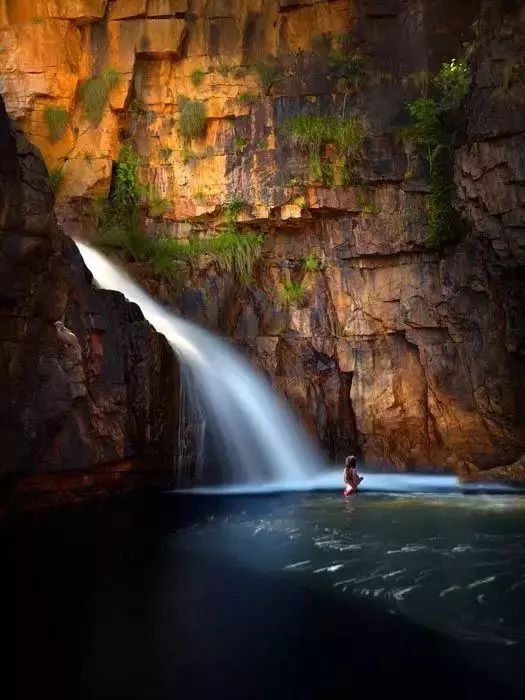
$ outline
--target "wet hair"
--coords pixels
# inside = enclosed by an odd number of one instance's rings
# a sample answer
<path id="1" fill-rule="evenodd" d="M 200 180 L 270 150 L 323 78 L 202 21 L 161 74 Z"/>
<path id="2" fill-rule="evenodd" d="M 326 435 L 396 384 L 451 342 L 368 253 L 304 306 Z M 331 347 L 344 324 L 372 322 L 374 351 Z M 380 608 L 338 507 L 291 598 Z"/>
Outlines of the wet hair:
<path id="1" fill-rule="evenodd" d="M 354 455 L 349 455 L 345 460 L 345 467 L 350 467 L 352 468 L 356 466 L 356 459 Z"/>

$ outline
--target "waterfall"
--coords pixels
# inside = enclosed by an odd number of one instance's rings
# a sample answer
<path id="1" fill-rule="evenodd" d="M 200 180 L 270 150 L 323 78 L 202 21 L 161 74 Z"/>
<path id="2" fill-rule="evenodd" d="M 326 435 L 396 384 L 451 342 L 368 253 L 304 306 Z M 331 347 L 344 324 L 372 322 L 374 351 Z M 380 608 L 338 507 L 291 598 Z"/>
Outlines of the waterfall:
<path id="1" fill-rule="evenodd" d="M 156 302 L 120 269 L 98 252 L 84 244 L 77 243 L 79 250 L 97 285 L 102 288 L 121 292 L 125 297 L 139 306 L 144 316 L 159 333 L 163 334 L 179 358 L 185 391 L 193 391 L 205 417 L 206 447 L 220 460 L 223 480 L 236 484 L 275 484 L 281 482 L 299 482 L 311 477 L 322 467 L 322 459 L 287 408 L 273 392 L 268 384 L 232 346 L 202 328 L 179 317 Z"/>

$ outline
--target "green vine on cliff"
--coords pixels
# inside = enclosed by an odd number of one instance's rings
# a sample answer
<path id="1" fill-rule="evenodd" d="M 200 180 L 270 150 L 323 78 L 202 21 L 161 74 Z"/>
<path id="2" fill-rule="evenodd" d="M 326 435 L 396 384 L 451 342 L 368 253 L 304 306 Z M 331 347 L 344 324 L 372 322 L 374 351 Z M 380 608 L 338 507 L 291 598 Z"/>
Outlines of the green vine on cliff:
<path id="1" fill-rule="evenodd" d="M 427 242 L 431 247 L 440 248 L 456 240 L 459 226 L 452 201 L 455 187 L 453 180 L 453 146 L 455 126 L 454 116 L 468 92 L 471 82 L 471 73 L 464 59 L 453 59 L 449 62 L 443 63 L 438 73 L 432 78 L 413 80 L 413 84 L 420 87 L 420 97 L 407 103 L 406 109 L 411 121 L 409 125 L 400 131 L 400 136 L 413 150 L 424 158 L 429 168 L 430 181 Z M 432 87 L 433 95 L 428 96 Z"/>

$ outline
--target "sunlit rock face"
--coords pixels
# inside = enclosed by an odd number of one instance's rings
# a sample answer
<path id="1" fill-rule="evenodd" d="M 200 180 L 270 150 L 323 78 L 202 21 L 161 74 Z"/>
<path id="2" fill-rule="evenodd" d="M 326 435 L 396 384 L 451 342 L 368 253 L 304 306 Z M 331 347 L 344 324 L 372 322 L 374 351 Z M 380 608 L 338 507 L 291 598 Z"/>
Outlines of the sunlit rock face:
<path id="1" fill-rule="evenodd" d="M 234 196 L 247 201 L 239 225 L 265 234 L 263 255 L 248 286 L 239 285 L 205 262 L 182 274 L 177 285 L 155 280 L 147 266 L 135 266 L 135 273 L 154 293 L 189 316 L 232 337 L 291 403 L 333 457 L 360 448 L 369 462 L 399 469 L 450 468 L 466 472 L 511 463 L 524 452 L 524 377 L 523 260 L 525 252 L 524 155 L 523 12 L 518 1 L 384 0 L 140 0 L 36 2 L 1 0 L 0 87 L 11 115 L 42 151 L 49 168 L 61 167 L 64 179 L 58 193 L 56 211 L 67 232 L 91 236 L 94 226 L 90 198 L 109 191 L 113 164 L 123 141 L 131 138 L 143 159 L 142 178 L 170 203 L 163 222 L 170 234 L 185 240 L 192 230 L 212 229 L 221 223 L 222 205 Z M 471 43 L 470 62 L 474 80 L 455 146 L 456 206 L 466 220 L 461 242 L 438 253 L 427 245 L 428 175 L 424 168 L 410 174 L 406 149 L 394 136 L 404 121 L 404 104 L 419 95 L 406 76 L 464 54 L 464 43 Z M 307 156 L 287 146 L 280 127 L 288 117 L 301 113 L 326 115 L 361 114 L 366 126 L 364 155 L 353 184 L 327 186 L 305 177 Z M 327 38 L 346 35 L 365 60 L 367 77 L 359 89 L 345 95 L 336 82 Z M 89 122 L 79 98 L 79 84 L 110 66 L 120 74 L 98 127 Z M 205 134 L 188 142 L 179 134 L 180 96 L 205 102 Z M 61 139 L 51 143 L 44 115 L 48 106 L 64 106 L 70 119 Z M 304 303 L 285 307 L 279 292 L 289 280 L 304 284 Z M 277 56 L 278 73 L 265 82 L 253 66 Z M 311 253 L 322 263 L 317 271 L 304 271 L 304 259 Z"/>
<path id="2" fill-rule="evenodd" d="M 11 491 L 3 489 L 3 496 L 17 498 L 21 492 L 46 491 L 70 494 L 76 491 L 123 488 L 150 481 L 166 483 L 172 475 L 178 422 L 178 370 L 168 344 L 145 322 L 139 309 L 114 292 L 97 292 L 73 242 L 57 228 L 52 209 L 53 201 L 44 164 L 37 150 L 11 126 L 0 97 L 0 423 L 2 430 L 2 458 L 0 464 L 0 482 L 11 485 Z"/>

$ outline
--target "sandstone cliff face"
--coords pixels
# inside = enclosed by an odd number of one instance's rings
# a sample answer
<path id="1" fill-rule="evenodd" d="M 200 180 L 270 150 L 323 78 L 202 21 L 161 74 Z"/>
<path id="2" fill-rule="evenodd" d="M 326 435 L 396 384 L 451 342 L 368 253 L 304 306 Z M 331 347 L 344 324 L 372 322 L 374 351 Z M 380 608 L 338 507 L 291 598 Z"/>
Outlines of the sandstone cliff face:
<path id="1" fill-rule="evenodd" d="M 403 469 L 441 467 L 472 471 L 514 461 L 524 451 L 524 189 L 524 67 L 523 16 L 518 2 L 383 0 L 124 0 L 79 2 L 3 0 L 0 64 L 0 86 L 11 114 L 44 155 L 49 168 L 61 167 L 64 179 L 58 193 L 57 212 L 67 231 L 90 235 L 94 225 L 88 199 L 109 191 L 113 163 L 123 140 L 131 137 L 143 159 L 142 175 L 169 204 L 163 220 L 171 235 L 185 240 L 192 231 L 212 229 L 220 223 L 224 203 L 236 196 L 248 202 L 239 225 L 258 229 L 265 235 L 263 256 L 248 287 L 240 286 L 205 262 L 182 275 L 177 286 L 152 279 L 147 267 L 135 270 L 152 291 L 187 315 L 232 337 L 296 408 L 333 457 L 360 448 L 370 462 Z M 417 96 L 406 76 L 464 53 L 464 42 L 476 43 L 471 58 L 473 81 L 455 154 L 456 205 L 466 224 L 460 243 L 438 253 L 427 245 L 428 174 L 423 167 L 410 174 L 406 150 L 395 138 L 407 100 Z M 366 126 L 365 154 L 353 184 L 326 186 L 307 176 L 306 156 L 286 144 L 279 129 L 288 116 L 307 113 L 339 116 L 349 112 L 360 114 Z M 87 120 L 79 98 L 79 83 L 111 66 L 121 77 L 97 128 Z M 342 93 L 332 69 L 331 48 L 343 34 L 365 60 L 365 78 L 357 91 Z M 179 134 L 180 96 L 205 102 L 206 134 L 187 143 Z M 59 104 L 70 116 L 63 137 L 53 144 L 48 137 L 45 109 Z M 279 291 L 290 281 L 301 282 L 306 292 L 303 304 L 284 306 Z M 304 271 L 304 259 L 311 253 L 321 263 L 317 270 Z"/>
<path id="2" fill-rule="evenodd" d="M 57 229 L 52 210 L 53 201 L 44 164 L 37 150 L 12 128 L 0 98 L 0 424 L 2 428 L 2 456 L 0 471 L 4 497 L 20 498 L 21 493 L 36 491 L 73 493 L 77 491 L 125 488 L 140 484 L 166 482 L 172 477 L 178 421 L 178 374 L 173 354 L 165 341 L 144 320 L 139 309 L 117 293 L 96 291 L 73 242 Z"/>

